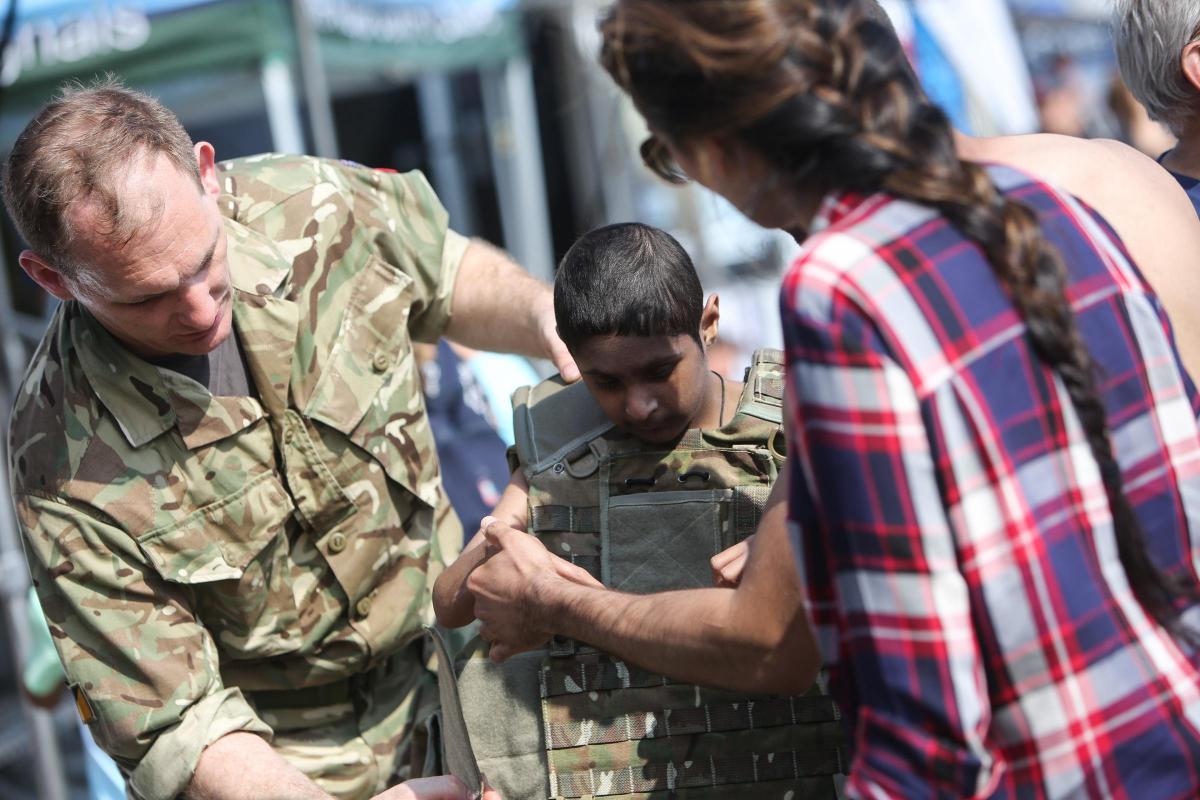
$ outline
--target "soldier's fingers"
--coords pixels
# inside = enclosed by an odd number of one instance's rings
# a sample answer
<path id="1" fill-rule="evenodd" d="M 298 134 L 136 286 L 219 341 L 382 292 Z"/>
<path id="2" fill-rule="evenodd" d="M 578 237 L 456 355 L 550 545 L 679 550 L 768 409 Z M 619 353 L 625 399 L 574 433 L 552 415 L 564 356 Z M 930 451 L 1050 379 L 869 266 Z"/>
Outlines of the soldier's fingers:
<path id="1" fill-rule="evenodd" d="M 489 543 L 500 545 L 503 535 L 510 530 L 509 526 L 493 518 L 484 528 L 483 531 Z"/>
<path id="2" fill-rule="evenodd" d="M 513 653 L 509 647 L 502 643 L 494 643 L 489 650 L 489 657 L 492 662 L 496 663 L 500 663 L 508 659 Z"/>
<path id="3" fill-rule="evenodd" d="M 577 381 L 581 377 L 580 372 L 574 360 L 565 346 L 559 341 L 552 351 L 551 355 L 554 363 L 564 381 L 569 383 Z"/>
<path id="4" fill-rule="evenodd" d="M 603 584 L 599 581 L 590 573 L 584 569 L 565 560 L 556 557 L 554 561 L 555 569 L 556 573 L 561 577 L 578 584 L 595 588 L 604 588 Z"/>

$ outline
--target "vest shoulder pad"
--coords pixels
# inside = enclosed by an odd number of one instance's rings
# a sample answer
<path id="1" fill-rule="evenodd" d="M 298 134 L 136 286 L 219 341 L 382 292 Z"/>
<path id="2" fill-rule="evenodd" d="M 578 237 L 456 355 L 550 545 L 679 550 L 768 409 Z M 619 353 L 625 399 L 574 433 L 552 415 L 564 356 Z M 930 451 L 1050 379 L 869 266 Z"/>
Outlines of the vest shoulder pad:
<path id="1" fill-rule="evenodd" d="M 603 412 L 582 381 L 571 384 L 565 384 L 558 375 L 534 386 L 521 388 L 513 396 L 515 446 L 521 467 L 527 477 L 543 471 L 612 428 L 613 424 Z"/>
<path id="2" fill-rule="evenodd" d="M 745 385 L 739 407 L 739 411 L 759 418 L 775 424 L 782 424 L 782 415 L 785 361 L 783 352 L 777 349 L 765 348 L 754 351 L 750 367 L 746 370 Z"/>

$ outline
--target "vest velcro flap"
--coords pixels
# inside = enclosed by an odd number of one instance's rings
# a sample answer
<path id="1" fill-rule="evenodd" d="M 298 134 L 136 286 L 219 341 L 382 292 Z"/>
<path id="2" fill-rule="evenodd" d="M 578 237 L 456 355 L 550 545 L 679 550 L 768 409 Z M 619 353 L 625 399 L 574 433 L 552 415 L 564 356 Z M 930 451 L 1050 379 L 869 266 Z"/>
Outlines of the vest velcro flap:
<path id="1" fill-rule="evenodd" d="M 731 489 L 643 493 L 614 497 L 609 500 L 607 526 L 601 545 L 602 579 L 605 585 L 617 590 L 638 594 L 693 588 L 709 588 L 712 584 L 710 558 L 722 550 L 723 508 L 734 496 Z"/>

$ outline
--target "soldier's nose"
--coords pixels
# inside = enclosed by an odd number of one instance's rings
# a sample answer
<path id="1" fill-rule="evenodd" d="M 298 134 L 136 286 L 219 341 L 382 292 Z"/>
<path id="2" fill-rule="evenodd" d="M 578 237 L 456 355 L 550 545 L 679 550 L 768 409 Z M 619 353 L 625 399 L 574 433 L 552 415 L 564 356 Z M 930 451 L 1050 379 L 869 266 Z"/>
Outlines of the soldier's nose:
<path id="1" fill-rule="evenodd" d="M 188 290 L 180 306 L 177 315 L 180 326 L 190 331 L 195 332 L 205 331 L 214 324 L 220 305 L 204 285 L 199 285 Z"/>

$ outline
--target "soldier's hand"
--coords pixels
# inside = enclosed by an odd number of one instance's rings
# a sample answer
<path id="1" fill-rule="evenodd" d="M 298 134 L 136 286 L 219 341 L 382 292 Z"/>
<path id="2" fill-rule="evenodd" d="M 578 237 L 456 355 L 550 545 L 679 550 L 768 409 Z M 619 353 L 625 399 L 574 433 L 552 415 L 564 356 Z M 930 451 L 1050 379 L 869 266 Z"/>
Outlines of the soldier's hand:
<path id="1" fill-rule="evenodd" d="M 568 581 L 598 588 L 603 586 L 584 570 L 550 553 L 536 537 L 514 529 L 500 522 L 493 522 L 485 530 L 489 558 L 471 573 L 466 585 L 475 598 L 475 614 L 481 623 L 480 635 L 491 644 L 490 655 L 493 661 L 502 661 L 518 653 L 537 648 L 546 642 L 554 632 L 539 601 L 539 595 L 547 582 Z"/>
<path id="2" fill-rule="evenodd" d="M 472 800 L 472 796 L 464 784 L 456 778 L 451 776 L 436 777 L 411 780 L 376 795 L 372 800 Z M 483 800 L 503 800 L 495 790 L 489 789 L 483 792 Z"/>
<path id="3" fill-rule="evenodd" d="M 574 360 L 558 335 L 552 303 L 536 310 L 539 334 L 546 356 L 550 359 L 563 379 L 568 382 L 574 382 L 580 379 L 580 372 Z"/>
<path id="4" fill-rule="evenodd" d="M 752 546 L 753 534 L 750 537 L 717 554 L 710 559 L 714 585 L 718 588 L 736 588 L 740 583 Z"/>

